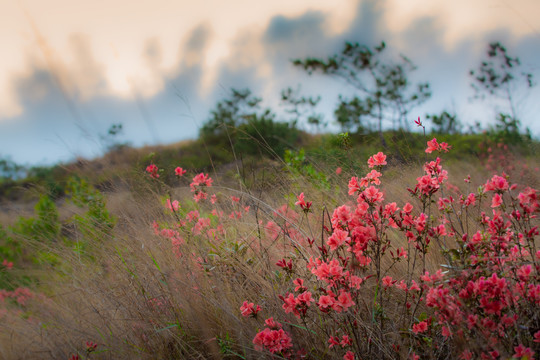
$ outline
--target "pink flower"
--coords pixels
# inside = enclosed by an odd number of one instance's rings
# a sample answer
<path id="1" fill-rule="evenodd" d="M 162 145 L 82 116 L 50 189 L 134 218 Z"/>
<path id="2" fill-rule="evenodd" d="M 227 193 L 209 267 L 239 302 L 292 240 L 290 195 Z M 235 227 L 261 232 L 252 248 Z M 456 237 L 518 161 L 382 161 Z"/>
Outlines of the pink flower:
<path id="1" fill-rule="evenodd" d="M 179 209 L 179 202 L 176 200 L 172 201 L 169 199 L 166 200 L 167 204 L 167 208 L 172 211 L 178 211 Z"/>
<path id="2" fill-rule="evenodd" d="M 535 353 L 532 349 L 528 348 L 527 348 L 522 344 L 520 344 L 516 347 L 514 347 L 515 355 L 514 353 L 513 358 L 522 359 L 528 359 L 526 360 L 532 359 Z"/>
<path id="3" fill-rule="evenodd" d="M 417 324 L 414 324 L 412 330 L 415 334 L 422 333 L 428 330 L 428 325 L 426 321 L 425 320 Z"/>
<path id="4" fill-rule="evenodd" d="M 268 222 L 264 227 L 265 229 L 266 235 L 273 240 L 276 240 L 279 236 L 281 233 L 281 228 L 275 222 L 269 221 Z"/>
<path id="5" fill-rule="evenodd" d="M 476 202 L 476 197 L 474 193 L 470 193 L 467 197 L 467 198 L 464 203 L 465 206 L 470 206 L 470 205 L 474 206 Z"/>
<path id="6" fill-rule="evenodd" d="M 262 310 L 261 309 L 261 308 L 258 304 L 255 308 L 254 303 L 249 303 L 245 300 L 243 304 L 240 308 L 242 316 L 247 317 L 256 317 L 257 313 Z"/>
<path id="7" fill-rule="evenodd" d="M 301 293 L 297 298 L 297 304 L 303 307 L 305 307 L 303 306 L 309 307 L 312 302 L 315 302 L 313 301 L 311 292 L 306 292 L 308 291 Z"/>
<path id="8" fill-rule="evenodd" d="M 179 176 L 183 176 L 186 172 L 187 171 L 181 168 L 182 167 L 177 167 L 175 170 L 175 175 Z"/>
<path id="9" fill-rule="evenodd" d="M 305 212 L 309 211 L 310 208 L 312 204 L 312 202 L 307 202 L 306 204 L 304 197 L 304 193 L 302 192 L 297 198 L 298 201 L 294 204 L 296 205 L 300 205 L 300 206 Z"/>
<path id="10" fill-rule="evenodd" d="M 294 286 L 295 284 L 296 286 L 295 290 L 296 292 L 301 291 L 303 291 L 307 288 L 305 287 L 304 286 L 304 280 L 300 278 L 298 278 L 293 281 Z"/>
<path id="11" fill-rule="evenodd" d="M 369 168 L 372 168 L 376 166 L 380 166 L 387 165 L 386 159 L 386 155 L 384 153 L 380 152 L 372 156 L 368 159 L 368 162 Z"/>
<path id="12" fill-rule="evenodd" d="M 334 304 L 334 309 L 339 312 L 341 311 L 345 311 L 350 307 L 354 305 L 355 305 L 355 303 L 352 299 L 352 297 L 350 293 L 345 291 L 341 291 L 343 292 L 338 296 L 337 300 Z M 336 309 L 336 305 L 339 305 L 340 309 Z"/>
<path id="13" fill-rule="evenodd" d="M 198 203 L 199 201 L 207 199 L 207 193 L 206 193 L 202 191 L 196 191 L 194 195 L 194 201 Z"/>
<path id="14" fill-rule="evenodd" d="M 496 175 L 494 175 L 491 180 L 488 181 L 485 185 L 485 190 L 488 191 L 492 191 L 496 192 L 501 193 L 509 189 L 509 185 L 507 181 L 504 177 Z M 505 175 L 504 172 L 503 175 Z"/>
<path id="15" fill-rule="evenodd" d="M 407 285 L 404 280 L 401 280 L 399 284 L 398 284 L 395 286 L 404 291 L 408 291 Z"/>
<path id="16" fill-rule="evenodd" d="M 386 288 L 391 287 L 394 283 L 396 281 L 393 281 L 392 277 L 388 276 L 385 276 L 382 280 L 383 286 Z"/>
<path id="17" fill-rule="evenodd" d="M 282 329 L 277 330 L 273 330 L 266 328 L 257 334 L 253 340 L 253 343 L 256 349 L 260 351 L 264 348 L 273 353 L 282 353 L 286 351 L 294 345 L 292 345 L 291 336 Z"/>
<path id="18" fill-rule="evenodd" d="M 383 175 L 379 172 L 375 170 L 372 170 L 371 172 L 366 175 L 366 177 L 362 178 L 361 181 L 360 185 L 363 186 L 367 186 L 372 183 L 374 183 L 376 185 L 380 185 L 381 182 L 379 178 L 379 177 Z"/>
<path id="19" fill-rule="evenodd" d="M 344 347 L 352 345 L 352 340 L 348 335 L 344 335 L 343 334 L 342 339 L 340 342 L 341 346 Z"/>
<path id="20" fill-rule="evenodd" d="M 417 183 L 416 188 L 420 189 L 423 194 L 428 195 L 435 192 L 439 189 L 440 185 L 439 184 L 438 179 L 434 178 L 430 175 L 425 175 L 417 178 Z"/>
<path id="21" fill-rule="evenodd" d="M 451 335 L 452 337 L 452 334 L 449 328 L 445 326 L 443 326 L 442 329 L 442 335 L 446 338 L 450 337 Z"/>
<path id="22" fill-rule="evenodd" d="M 540 330 L 538 331 L 534 334 L 534 342 L 536 343 L 540 343 Z"/>
<path id="23" fill-rule="evenodd" d="M 348 237 L 348 232 L 345 231 L 337 228 L 329 238 L 327 242 L 327 243 L 332 251 L 334 251 L 340 246 L 350 239 L 349 235 Z"/>
<path id="24" fill-rule="evenodd" d="M 265 320 L 265 325 L 271 329 L 278 329 L 282 328 L 282 324 L 278 322 L 277 322 L 272 318 L 274 317 L 271 317 Z"/>
<path id="25" fill-rule="evenodd" d="M 89 353 L 95 351 L 98 345 L 97 344 L 90 341 L 88 341 L 85 343 L 86 347 L 86 351 Z"/>
<path id="26" fill-rule="evenodd" d="M 412 284 L 409 289 L 409 291 L 420 291 L 420 287 L 418 285 L 415 280 L 412 280 Z"/>
<path id="27" fill-rule="evenodd" d="M 296 300 L 294 296 L 295 295 L 291 293 L 290 292 L 288 296 L 283 298 L 284 303 L 282 306 L 282 307 L 285 311 L 285 313 L 289 313 L 292 312 L 296 314 L 297 313 L 296 306 Z"/>
<path id="28" fill-rule="evenodd" d="M 383 193 L 373 186 L 370 186 L 363 191 L 361 195 L 367 202 L 374 203 L 383 201 L 384 199 Z"/>
<path id="29" fill-rule="evenodd" d="M 499 207 L 502 203 L 502 198 L 500 194 L 496 193 L 497 194 L 494 194 L 492 198 L 492 202 L 491 207 L 494 208 Z"/>
<path id="30" fill-rule="evenodd" d="M 436 138 L 433 138 L 433 139 L 427 142 L 427 146 L 428 145 L 425 151 L 426 153 L 430 153 L 434 151 L 438 151 L 439 149 L 439 145 Z"/>
<path id="31" fill-rule="evenodd" d="M 353 195 L 356 192 L 360 190 L 360 186 L 358 183 L 358 178 L 356 177 L 351 177 L 351 178 L 348 184 L 349 191 L 348 192 L 349 195 Z"/>
<path id="32" fill-rule="evenodd" d="M 518 269 L 517 274 L 520 280 L 524 281 L 528 281 L 531 273 L 532 271 L 532 266 L 529 264 L 525 265 L 522 266 L 522 267 Z"/>
<path id="33" fill-rule="evenodd" d="M 413 207 L 410 203 L 406 203 L 403 208 L 403 211 L 408 214 L 412 211 Z"/>
<path id="34" fill-rule="evenodd" d="M 452 147 L 445 142 L 441 142 L 443 143 L 440 143 L 440 150 L 445 152 L 449 152 L 449 151 L 451 148 Z"/>
<path id="35" fill-rule="evenodd" d="M 329 310 L 333 305 L 335 301 L 334 298 L 328 295 L 323 295 L 319 298 L 318 305 L 319 309 L 324 312 Z"/>
<path id="36" fill-rule="evenodd" d="M 155 178 L 159 178 L 158 170 L 159 170 L 157 166 L 154 164 L 152 164 L 147 166 L 146 171 L 150 176 L 150 177 Z"/>
<path id="37" fill-rule="evenodd" d="M 344 360 L 353 360 L 355 359 L 355 355 L 351 351 L 347 351 L 347 352 L 343 357 Z"/>
<path id="38" fill-rule="evenodd" d="M 200 173 L 194 177 L 190 186 L 192 192 L 195 192 L 197 186 L 202 186 L 211 187 L 212 185 L 213 179 L 209 177 L 209 175 L 208 174 Z"/>
<path id="39" fill-rule="evenodd" d="M 342 173 L 342 169 L 343 168 L 340 167 L 336 168 L 336 172 L 335 170 L 336 175 L 340 175 Z"/>
<path id="40" fill-rule="evenodd" d="M 339 337 L 335 336 L 330 336 L 329 341 L 328 339 L 330 349 L 340 344 L 339 339 Z"/>

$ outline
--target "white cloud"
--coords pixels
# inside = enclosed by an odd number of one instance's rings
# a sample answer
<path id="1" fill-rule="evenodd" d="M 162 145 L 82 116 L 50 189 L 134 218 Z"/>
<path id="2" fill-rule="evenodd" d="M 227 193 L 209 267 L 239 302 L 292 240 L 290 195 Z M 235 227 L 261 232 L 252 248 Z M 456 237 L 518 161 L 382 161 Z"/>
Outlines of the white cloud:
<path id="1" fill-rule="evenodd" d="M 357 0 L 328 1 L 324 0 L 303 0 L 245 1 L 237 0 L 179 1 L 155 0 L 149 1 L 101 0 L 83 1 L 61 0 L 22 0 L 18 2 L 0 2 L 0 11 L 3 19 L 0 25 L 0 41 L 3 45 L 3 55 L 0 59 L 0 119 L 18 115 L 23 111 L 12 81 L 25 76 L 30 76 L 35 69 L 52 71 L 64 89 L 81 101 L 100 95 L 130 98 L 134 91 L 143 96 L 152 96 L 163 89 L 165 76 L 179 72 L 179 63 L 189 64 L 199 60 L 203 67 L 203 84 L 207 89 L 215 82 L 217 66 L 230 54 L 232 43 L 243 31 L 262 33 L 273 16 L 280 15 L 291 17 L 298 16 L 309 10 L 321 12 L 328 16 L 328 33 L 338 33 L 347 29 L 355 14 Z M 190 35 L 201 24 L 207 24 L 212 34 L 211 40 L 201 54 L 185 53 L 181 50 Z M 151 39 L 159 45 L 159 61 L 149 62 L 145 52 Z"/>
<path id="2" fill-rule="evenodd" d="M 384 14 L 385 24 L 390 31 L 398 33 L 412 25 L 415 21 L 428 17 L 433 19 L 438 28 L 442 30 L 444 43 L 447 48 L 451 48 L 457 45 L 462 40 L 481 39 L 486 33 L 500 29 L 510 32 L 513 36 L 518 37 L 533 34 L 540 34 L 537 18 L 540 13 L 540 2 L 536 0 L 455 0 L 451 1 L 445 0 L 388 0 L 383 3 L 382 7 Z"/>

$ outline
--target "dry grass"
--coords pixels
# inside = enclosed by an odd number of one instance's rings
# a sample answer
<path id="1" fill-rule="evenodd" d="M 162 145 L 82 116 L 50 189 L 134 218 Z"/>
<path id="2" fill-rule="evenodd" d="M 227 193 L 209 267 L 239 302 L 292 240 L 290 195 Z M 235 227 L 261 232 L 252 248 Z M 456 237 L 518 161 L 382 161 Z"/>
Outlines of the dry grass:
<path id="1" fill-rule="evenodd" d="M 292 226 L 308 237 L 320 239 L 324 207 L 331 213 L 336 205 L 355 202 L 347 193 L 347 182 L 352 174 L 331 175 L 331 182 L 340 189 L 321 190 L 302 177 L 291 178 L 273 167 L 250 172 L 246 178 L 252 187 L 238 187 L 238 179 L 225 176 L 216 179 L 214 190 L 220 200 L 218 209 L 228 214 L 233 208 L 228 196 L 239 196 L 243 205 L 250 205 L 250 211 L 240 220 L 223 219 L 226 235 L 217 241 L 200 236 L 190 236 L 182 248 L 183 256 L 178 259 L 172 252 L 171 242 L 153 233 L 152 221 L 174 223 L 174 218 L 163 207 L 160 196 L 152 184 L 141 180 L 131 192 L 123 189 L 107 194 L 108 209 L 119 219 L 113 236 L 102 238 L 87 249 L 93 258 L 81 256 L 60 242 L 49 245 L 49 251 L 61 257 L 63 266 L 56 268 L 42 267 L 38 291 L 44 294 L 33 298 L 23 310 L 11 309 L 3 314 L 0 330 L 0 359 L 66 359 L 78 352 L 84 356 L 84 341 L 93 341 L 99 344 L 97 352 L 89 355 L 93 359 L 181 359 L 261 358 L 261 353 L 254 351 L 251 341 L 262 323 L 240 317 L 239 306 L 246 300 L 260 304 L 266 317 L 283 313 L 278 295 L 291 290 L 292 283 L 276 275 L 275 262 L 283 257 L 297 257 L 300 265 L 312 252 L 305 243 L 293 245 L 288 237 L 282 236 L 275 241 L 265 235 L 263 225 L 272 219 L 283 223 L 284 219 L 273 214 L 283 204 L 293 205 L 295 195 L 302 191 L 313 204 L 314 211 L 310 218 Z M 395 166 L 385 171 L 383 179 L 386 200 L 397 202 L 398 206 L 414 201 L 404 189 L 414 186 L 416 177 L 422 174 L 419 166 Z M 462 180 L 470 173 L 475 184 L 483 184 L 490 174 L 473 161 L 451 163 L 448 169 L 453 183 L 464 189 Z M 326 340 L 296 327 L 289 330 L 304 338 L 306 347 L 325 353 Z M 172 198 L 189 207 L 191 194 L 187 186 L 169 189 Z M 428 259 L 427 269 L 436 270 L 444 260 L 436 250 Z M 406 262 L 391 268 L 388 274 L 399 280 L 406 271 Z M 529 172 L 521 179 L 532 186 L 539 184 L 538 173 Z M 61 218 L 66 219 L 79 210 L 69 206 L 60 208 Z M 402 235 L 395 234 L 396 246 L 408 246 Z M 373 289 L 366 289 L 366 302 L 373 295 Z M 210 205 L 202 205 L 202 212 L 210 212 Z M 13 213 L 1 215 L 7 220 Z M 293 322 L 294 317 L 282 317 Z"/>

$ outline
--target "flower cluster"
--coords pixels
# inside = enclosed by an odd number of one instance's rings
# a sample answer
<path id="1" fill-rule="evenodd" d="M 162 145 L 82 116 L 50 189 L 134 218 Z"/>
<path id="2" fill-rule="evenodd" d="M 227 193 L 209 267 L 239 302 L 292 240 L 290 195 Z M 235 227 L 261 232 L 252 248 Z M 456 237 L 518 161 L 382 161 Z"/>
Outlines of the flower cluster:
<path id="1" fill-rule="evenodd" d="M 146 171 L 149 175 L 151 177 L 156 179 L 160 176 L 158 172 L 159 171 L 158 167 L 154 164 L 151 164 L 146 167 Z"/>
<path id="2" fill-rule="evenodd" d="M 253 340 L 253 343 L 256 349 L 261 350 L 264 348 L 273 354 L 279 354 L 284 357 L 288 358 L 291 355 L 290 350 L 293 346 L 291 337 L 287 332 L 282 329 L 282 325 L 271 317 L 265 320 L 266 329 L 256 334 Z"/>
<path id="3" fill-rule="evenodd" d="M 212 187 L 213 180 L 208 174 L 200 173 L 194 177 L 190 185 L 191 191 L 194 192 L 194 199 L 197 203 L 201 200 L 207 199 L 207 195 L 206 188 Z"/>
<path id="4" fill-rule="evenodd" d="M 409 190 L 419 203 L 418 212 L 409 202 L 400 207 L 394 202 L 385 202 L 385 194 L 381 187 L 382 167 L 387 164 L 386 155 L 380 152 L 368 159 L 369 172 L 363 177 L 352 177 L 348 184 L 348 193 L 356 198 L 356 205 L 347 204 L 336 207 L 329 219 L 331 228 L 323 224 L 324 243 L 316 247 L 308 240 L 309 247 L 315 252 L 307 260 L 304 273 L 297 258 L 282 259 L 275 264 L 293 278 L 294 290 L 280 296 L 285 314 L 292 314 L 307 327 L 311 320 L 314 329 L 322 327 L 329 334 L 328 343 L 330 348 L 345 359 L 374 355 L 368 338 L 362 337 L 359 322 L 364 321 L 397 333 L 398 329 L 409 328 L 409 336 L 402 336 L 390 348 L 401 355 L 407 354 L 416 359 L 433 351 L 447 351 L 462 359 L 494 359 L 508 357 L 532 359 L 539 348 L 540 338 L 540 319 L 537 314 L 540 303 L 540 251 L 536 250 L 536 239 L 540 232 L 539 227 L 532 224 L 540 209 L 536 190 L 527 186 L 516 195 L 517 185 L 509 185 L 507 174 L 495 175 L 476 191 L 463 195 L 456 186 L 448 184 L 448 172 L 442 168 L 440 157 L 425 163 L 423 176 L 418 177 L 416 186 Z M 435 241 L 448 259 L 445 270 L 439 269 L 431 273 L 427 270 L 426 257 Z M 426 153 L 450 151 L 449 145 L 434 138 L 427 143 Z M 406 272 L 396 278 L 387 273 L 401 261 L 407 262 Z M 262 346 L 262 338 L 277 330 L 264 329 L 254 341 L 258 349 L 270 349 L 272 345 Z M 307 221 L 309 206 L 302 192 L 297 199 Z M 401 310 L 402 315 L 388 322 L 391 307 Z M 415 314 L 420 306 L 432 311 L 419 319 Z M 392 243 L 398 234 L 403 234 L 405 242 Z M 482 200 L 492 192 L 491 203 L 483 205 Z M 446 249 L 453 240 L 458 246 L 450 252 Z M 370 310 L 368 320 L 363 317 L 366 306 Z M 466 215 L 474 211 L 479 214 L 478 219 Z M 275 233 L 289 234 L 277 226 Z M 490 205 L 491 215 L 484 211 L 485 205 Z M 364 296 L 374 295 L 371 304 Z M 445 185 L 450 191 L 442 196 Z M 466 339 L 480 339 L 470 343 Z M 383 261 L 388 252 L 391 256 Z"/>

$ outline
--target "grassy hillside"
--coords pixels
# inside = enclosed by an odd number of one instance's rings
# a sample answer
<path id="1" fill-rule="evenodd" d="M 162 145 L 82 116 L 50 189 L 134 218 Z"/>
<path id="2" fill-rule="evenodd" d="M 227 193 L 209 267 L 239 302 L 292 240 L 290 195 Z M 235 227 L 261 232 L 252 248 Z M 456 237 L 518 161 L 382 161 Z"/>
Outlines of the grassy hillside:
<path id="1" fill-rule="evenodd" d="M 438 135 L 386 132 L 387 148 L 380 146 L 378 135 L 301 135 L 279 155 L 262 139 L 253 150 L 241 151 L 219 142 L 196 141 L 163 147 L 136 149 L 122 148 L 99 159 L 60 165 L 23 179 L 3 183 L 0 240 L 0 358 L 65 359 L 222 359 L 295 358 L 326 359 L 477 358 L 498 353 L 501 358 L 524 358 L 540 351 L 540 264 L 537 190 L 540 184 L 538 145 L 533 141 L 519 147 L 499 145 L 484 135 Z M 446 140 L 453 147 L 447 154 L 439 145 Z M 425 144 L 437 135 L 438 142 Z"/>

